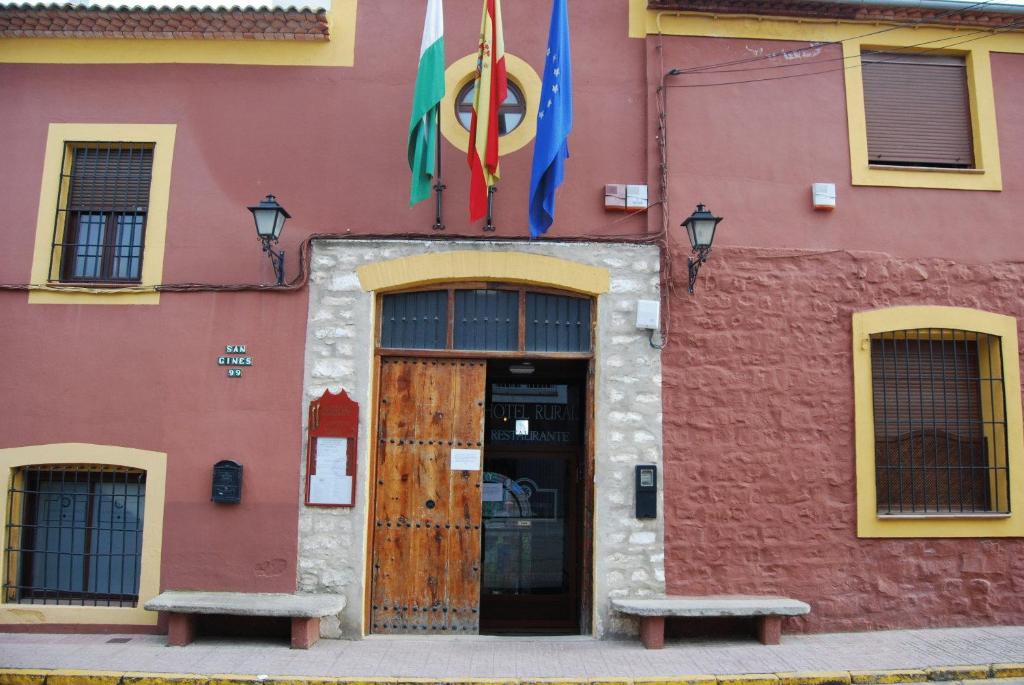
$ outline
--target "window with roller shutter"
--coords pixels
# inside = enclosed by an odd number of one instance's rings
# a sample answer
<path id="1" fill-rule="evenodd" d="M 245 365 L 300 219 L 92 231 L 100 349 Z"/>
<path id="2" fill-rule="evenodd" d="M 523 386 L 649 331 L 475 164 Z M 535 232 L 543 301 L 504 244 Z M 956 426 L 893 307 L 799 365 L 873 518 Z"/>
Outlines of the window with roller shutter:
<path id="1" fill-rule="evenodd" d="M 141 280 L 144 241 L 153 165 L 153 145 L 146 143 L 69 143 L 65 149 L 60 182 L 60 198 L 56 215 L 50 281 L 102 283 L 135 283 Z"/>
<path id="2" fill-rule="evenodd" d="M 861 56 L 868 144 L 869 164 L 947 168 L 975 168 L 973 137 L 965 60 L 962 56 L 873 52 Z"/>

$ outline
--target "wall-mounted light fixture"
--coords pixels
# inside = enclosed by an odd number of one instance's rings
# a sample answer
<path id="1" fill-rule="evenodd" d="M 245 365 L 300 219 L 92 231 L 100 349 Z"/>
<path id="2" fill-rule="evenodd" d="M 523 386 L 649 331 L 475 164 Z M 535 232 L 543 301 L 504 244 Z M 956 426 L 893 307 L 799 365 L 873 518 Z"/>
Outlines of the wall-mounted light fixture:
<path id="1" fill-rule="evenodd" d="M 694 212 L 680 225 L 686 228 L 688 236 L 695 258 L 688 258 L 688 270 L 689 274 L 688 293 L 693 294 L 698 271 L 709 255 L 714 238 L 717 225 L 722 219 L 711 214 L 704 205 L 699 203 Z"/>
<path id="2" fill-rule="evenodd" d="M 284 251 L 277 252 L 272 249 L 271 244 L 277 244 L 286 220 L 291 216 L 277 201 L 273 194 L 269 194 L 257 205 L 247 207 L 253 214 L 258 236 L 262 243 L 262 248 L 271 260 L 277 280 L 277 285 L 282 285 L 284 281 Z"/>
<path id="3" fill-rule="evenodd" d="M 524 361 L 511 364 L 508 368 L 509 372 L 516 375 L 532 375 L 536 369 L 532 362 L 528 361 Z"/>

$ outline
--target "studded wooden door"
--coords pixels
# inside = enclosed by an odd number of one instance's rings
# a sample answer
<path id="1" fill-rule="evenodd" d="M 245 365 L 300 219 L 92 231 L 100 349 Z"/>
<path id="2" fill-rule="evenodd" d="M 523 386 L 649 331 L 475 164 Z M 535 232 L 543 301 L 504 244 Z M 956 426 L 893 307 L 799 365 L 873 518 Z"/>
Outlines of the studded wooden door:
<path id="1" fill-rule="evenodd" d="M 481 458 L 478 470 L 452 470 L 452 450 L 483 450 L 486 361 L 476 360 L 384 358 L 381 363 L 372 569 L 371 632 L 398 634 L 476 634 L 479 629 L 481 512 Z"/>

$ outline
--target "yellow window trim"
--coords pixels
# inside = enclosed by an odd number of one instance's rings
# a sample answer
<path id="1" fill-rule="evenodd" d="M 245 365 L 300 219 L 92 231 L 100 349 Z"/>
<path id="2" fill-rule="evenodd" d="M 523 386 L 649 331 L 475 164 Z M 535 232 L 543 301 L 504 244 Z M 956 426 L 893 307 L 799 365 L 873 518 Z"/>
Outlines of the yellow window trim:
<path id="1" fill-rule="evenodd" d="M 925 46 L 927 54 L 959 54 L 965 58 L 971 114 L 974 156 L 974 168 L 965 174 L 962 170 L 902 168 L 869 164 L 863 78 L 859 57 L 863 51 L 895 49 L 920 43 L 927 39 L 918 39 L 913 43 L 889 40 L 884 35 L 869 37 L 870 43 L 850 40 L 842 44 L 848 67 L 845 72 L 846 102 L 853 185 L 1000 191 L 1002 186 L 995 108 L 989 53 L 987 49 L 969 44 L 962 50 L 939 51 L 935 49 L 941 42 Z"/>
<path id="2" fill-rule="evenodd" d="M 49 63 L 72 64 L 119 63 L 202 63 L 219 64 L 341 67 L 354 65 L 357 0 L 333 0 L 327 16 L 331 39 L 327 41 L 187 39 L 175 40 L 78 38 L 0 38 L 0 63 Z"/>
<path id="3" fill-rule="evenodd" d="M 862 538 L 957 537 L 1024 537 L 1024 452 L 1024 427 L 1022 421 L 1020 371 L 1016 320 L 1012 317 L 972 309 L 936 306 L 891 307 L 890 308 L 856 313 L 852 316 L 857 502 L 857 535 Z M 1006 409 L 1011 511 L 1010 515 L 948 515 L 892 518 L 878 515 L 875 482 L 875 448 L 870 339 L 871 334 L 917 328 L 939 328 L 956 329 L 997 336 L 1001 339 Z"/>
<path id="4" fill-rule="evenodd" d="M 363 291 L 391 291 L 425 284 L 485 280 L 546 286 L 589 295 L 597 295 L 609 291 L 610 277 L 607 269 L 585 265 L 559 258 L 518 252 L 451 251 L 418 255 L 385 261 L 358 267 L 356 272 Z"/>
<path id="5" fill-rule="evenodd" d="M 123 447 L 78 443 L 59 443 L 0 449 L 0 477 L 6 494 L 16 469 L 25 466 L 44 464 L 97 464 L 130 467 L 146 471 L 146 497 L 143 521 L 143 538 L 138 607 L 103 607 L 38 605 L 6 603 L 0 595 L 0 624 L 98 624 L 121 625 L 156 625 L 158 615 L 143 608 L 144 603 L 159 594 L 167 454 L 163 453 Z M 0 509 L 0 531 L 5 531 L 9 513 L 6 502 Z M 0 568 L 3 583 L 10 572 L 6 558 Z"/>
<path id="6" fill-rule="evenodd" d="M 523 120 L 518 127 L 506 135 L 499 138 L 499 155 L 506 155 L 525 147 L 536 136 L 536 122 L 542 84 L 540 78 L 528 63 L 513 54 L 506 53 L 506 67 L 509 79 L 515 82 L 522 92 L 525 99 L 526 109 Z M 469 152 L 469 132 L 461 125 L 456 115 L 456 104 L 455 99 L 463 87 L 475 77 L 477 56 L 474 52 L 452 63 L 445 71 L 445 95 L 441 103 L 441 133 L 454 146 L 464 152 Z"/>
<path id="7" fill-rule="evenodd" d="M 32 304 L 159 304 L 160 294 L 153 289 L 162 282 L 172 162 L 176 129 L 176 124 L 82 124 L 50 123 L 43 166 L 31 276 L 31 283 L 40 287 L 29 292 L 28 301 Z M 108 288 L 92 288 L 80 285 L 68 286 L 48 283 L 54 227 L 60 194 L 58 184 L 65 147 L 71 142 L 154 143 L 151 189 L 146 224 L 141 282 L 131 286 Z"/>
<path id="8" fill-rule="evenodd" d="M 759 15 L 718 15 L 683 12 L 662 12 L 646 9 L 646 0 L 629 0 L 629 37 L 643 38 L 650 34 L 827 43 L 842 43 L 846 67 L 844 71 L 849 145 L 851 153 L 852 185 L 995 191 L 1002 190 L 1002 183 L 990 58 L 991 52 L 1024 53 L 1024 40 L 1020 32 L 992 30 L 986 37 L 984 28 L 927 26 L 897 28 L 898 23 L 776 18 Z M 917 45 L 927 53 L 945 52 L 965 55 L 970 97 L 976 168 L 971 170 L 918 169 L 869 165 L 861 69 L 856 58 L 864 48 L 898 49 Z M 863 38 L 859 36 L 892 26 L 892 30 Z M 667 65 L 684 68 L 689 65 Z"/>

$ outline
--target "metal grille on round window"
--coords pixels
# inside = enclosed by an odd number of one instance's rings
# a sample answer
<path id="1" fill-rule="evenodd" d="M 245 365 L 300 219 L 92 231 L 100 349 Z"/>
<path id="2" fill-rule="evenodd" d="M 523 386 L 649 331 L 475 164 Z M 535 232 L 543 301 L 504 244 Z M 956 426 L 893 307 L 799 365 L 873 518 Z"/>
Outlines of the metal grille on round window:
<path id="1" fill-rule="evenodd" d="M 4 599 L 9 603 L 133 607 L 138 603 L 145 501 L 145 471 L 112 466 L 59 464 L 28 466 L 15 469 L 8 494 L 7 559 L 8 572 L 4 586 Z"/>
<path id="2" fill-rule="evenodd" d="M 65 147 L 51 257 L 50 280 L 118 283 L 141 281 L 145 229 L 148 210 L 154 149 L 152 144 L 120 143 L 72 143 Z"/>
<path id="3" fill-rule="evenodd" d="M 877 506 L 880 515 L 1004 513 L 1010 512 L 1006 412 L 1000 337 L 954 329 L 915 329 L 888 332 L 872 336 L 871 347 L 875 440 L 875 459 Z"/>

